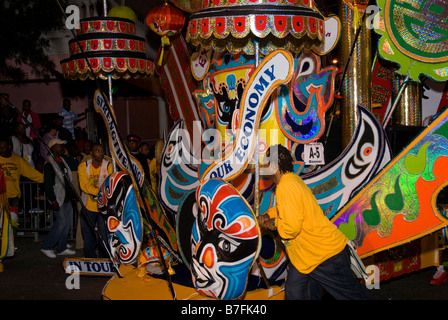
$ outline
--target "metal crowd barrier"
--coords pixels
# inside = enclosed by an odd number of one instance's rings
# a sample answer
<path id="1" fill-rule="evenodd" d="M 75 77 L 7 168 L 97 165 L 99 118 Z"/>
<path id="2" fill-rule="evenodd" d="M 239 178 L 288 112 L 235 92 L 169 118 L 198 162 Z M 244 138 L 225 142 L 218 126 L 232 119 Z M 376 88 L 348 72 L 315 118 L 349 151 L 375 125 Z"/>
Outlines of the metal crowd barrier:
<path id="1" fill-rule="evenodd" d="M 19 226 L 17 230 L 17 236 L 34 236 L 34 241 L 43 240 L 38 237 L 49 232 L 53 224 L 53 211 L 49 205 L 44 191 L 43 190 L 43 185 L 29 180 L 20 182 L 21 194 L 19 209 Z M 74 240 L 76 236 L 76 223 L 78 216 L 75 205 L 72 225 L 69 233 L 68 240 Z"/>

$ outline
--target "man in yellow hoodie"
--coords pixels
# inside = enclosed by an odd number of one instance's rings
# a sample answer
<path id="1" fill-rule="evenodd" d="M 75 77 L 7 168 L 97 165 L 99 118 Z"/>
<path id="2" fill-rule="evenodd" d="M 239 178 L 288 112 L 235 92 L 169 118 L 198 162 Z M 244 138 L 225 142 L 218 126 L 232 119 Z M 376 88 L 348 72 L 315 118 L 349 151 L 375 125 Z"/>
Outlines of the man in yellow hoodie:
<path id="1" fill-rule="evenodd" d="M 16 227 L 18 224 L 18 209 L 20 202 L 21 195 L 20 184 L 20 177 L 22 176 L 39 183 L 43 183 L 43 174 L 35 169 L 30 165 L 20 156 L 12 153 L 12 140 L 5 138 L 0 138 L 0 168 L 3 170 L 6 183 L 6 191 L 11 213 L 12 224 Z M 14 231 L 16 231 L 15 227 Z"/>
<path id="2" fill-rule="evenodd" d="M 293 172 L 293 162 L 290 152 L 282 145 L 270 147 L 267 154 L 270 160 L 268 177 L 272 179 L 276 187 L 276 205 L 268 210 L 265 214 L 259 216 L 258 221 L 260 226 L 272 230 L 277 230 L 285 246 L 288 257 L 290 261 L 285 286 L 285 299 L 291 300 L 308 299 L 321 299 L 323 288 L 336 299 L 370 299 L 370 295 L 366 287 L 362 286 L 355 278 L 350 266 L 350 255 L 345 235 L 325 216 L 312 192 L 298 175 Z"/>
<path id="3" fill-rule="evenodd" d="M 86 258 L 95 258 L 99 257 L 103 258 L 107 257 L 107 250 L 100 244 L 97 256 L 96 247 L 97 240 L 96 238 L 95 225 L 103 241 L 107 241 L 107 234 L 104 220 L 97 206 L 97 195 L 101 186 L 108 175 L 112 173 L 112 165 L 109 161 L 105 159 L 105 151 L 103 146 L 98 143 L 94 143 L 90 153 L 90 157 L 86 157 L 78 166 L 78 171 L 80 188 L 82 192 L 82 200 L 85 206 L 85 211 L 81 217 L 81 227 L 84 243 L 84 254 Z"/>

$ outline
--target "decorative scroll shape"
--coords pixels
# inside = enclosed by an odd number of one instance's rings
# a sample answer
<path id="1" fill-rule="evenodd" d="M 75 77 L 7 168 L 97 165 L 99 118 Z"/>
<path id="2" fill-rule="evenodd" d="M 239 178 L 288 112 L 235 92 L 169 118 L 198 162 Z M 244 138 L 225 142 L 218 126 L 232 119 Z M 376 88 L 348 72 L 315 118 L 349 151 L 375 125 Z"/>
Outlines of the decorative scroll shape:
<path id="1" fill-rule="evenodd" d="M 114 158 L 121 169 L 126 171 L 131 174 L 135 174 L 135 178 L 139 185 L 142 185 L 145 177 L 144 172 L 138 160 L 136 160 L 133 156 L 126 152 L 126 147 L 122 142 L 119 136 L 118 130 L 115 125 L 116 121 L 115 115 L 107 100 L 106 101 L 99 90 L 96 90 L 94 97 L 94 105 L 96 113 L 100 113 L 104 121 L 108 132 L 109 144 L 111 147 L 111 151 Z"/>
<path id="2" fill-rule="evenodd" d="M 158 186 L 158 194 L 161 204 L 170 218 L 170 221 L 175 222 L 179 204 L 186 193 L 196 188 L 199 183 L 197 169 L 197 165 L 199 161 L 190 153 L 191 147 L 189 135 L 186 129 L 184 120 L 179 120 L 173 127 L 169 135 L 162 154 L 162 158 L 160 168 L 160 176 Z"/>
<path id="3" fill-rule="evenodd" d="M 281 86 L 278 93 L 274 99 L 276 107 L 277 121 L 279 121 L 279 126 L 287 138 L 294 142 L 298 142 L 303 144 L 315 141 L 320 138 L 324 131 L 325 127 L 325 112 L 333 102 L 335 77 L 337 71 L 335 67 L 328 67 L 324 69 L 320 69 L 320 58 L 313 53 L 304 51 L 298 58 L 296 62 L 296 72 L 289 86 Z"/>
<path id="4" fill-rule="evenodd" d="M 383 129 L 370 112 L 361 106 L 358 106 L 359 122 L 352 140 L 343 153 L 337 158 L 321 169 L 301 176 L 303 180 L 312 191 L 325 214 L 330 219 L 335 215 L 340 208 L 346 204 L 353 195 L 357 192 L 391 160 L 391 152 L 387 137 Z"/>

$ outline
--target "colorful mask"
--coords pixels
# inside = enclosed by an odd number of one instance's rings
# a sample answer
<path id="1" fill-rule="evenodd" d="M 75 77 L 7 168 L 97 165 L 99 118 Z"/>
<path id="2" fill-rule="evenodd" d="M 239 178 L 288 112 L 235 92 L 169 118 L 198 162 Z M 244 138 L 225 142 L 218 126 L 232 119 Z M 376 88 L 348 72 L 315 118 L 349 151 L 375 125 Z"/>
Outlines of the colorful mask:
<path id="1" fill-rule="evenodd" d="M 143 234 L 142 225 L 142 220 L 134 191 L 132 179 L 129 175 L 123 172 L 114 172 L 105 180 L 98 194 L 98 207 L 105 219 L 106 227 L 108 234 L 108 240 L 111 250 L 112 255 L 124 264 L 130 264 L 136 261 L 139 252 Z"/>
<path id="2" fill-rule="evenodd" d="M 196 192 L 196 201 L 199 208 L 196 218 L 193 224 L 191 238 L 191 262 L 190 267 L 194 285 L 198 291 L 208 296 L 220 299 L 235 299 L 241 296 L 245 291 L 249 272 L 260 250 L 260 230 L 250 207 L 233 186 L 220 179 L 211 179 L 199 186 Z"/>

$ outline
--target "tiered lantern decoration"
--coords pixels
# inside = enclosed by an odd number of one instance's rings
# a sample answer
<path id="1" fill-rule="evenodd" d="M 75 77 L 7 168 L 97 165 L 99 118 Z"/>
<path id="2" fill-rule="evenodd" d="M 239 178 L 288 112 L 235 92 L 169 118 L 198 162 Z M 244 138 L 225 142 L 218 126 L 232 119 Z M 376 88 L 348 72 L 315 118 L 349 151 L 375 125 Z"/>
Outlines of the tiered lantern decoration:
<path id="1" fill-rule="evenodd" d="M 201 46 L 205 48 L 212 48 L 217 51 L 226 50 L 234 54 L 242 51 L 247 54 L 255 54 L 255 42 L 257 42 L 261 54 L 266 54 L 280 48 L 295 52 L 305 49 L 310 49 L 321 44 L 324 39 L 324 17 L 315 9 L 313 0 L 203 0 L 203 9 L 191 15 L 187 31 L 186 40 L 190 42 L 195 46 Z"/>
<path id="2" fill-rule="evenodd" d="M 148 26 L 152 31 L 161 36 L 161 51 L 159 55 L 158 65 L 160 66 L 162 63 L 164 52 L 164 47 L 170 45 L 169 37 L 173 36 L 181 31 L 185 23 L 185 17 L 181 11 L 167 3 L 163 4 L 165 5 L 155 7 L 149 11 L 146 17 L 146 22 Z"/>
<path id="3" fill-rule="evenodd" d="M 113 17 L 95 17 L 84 19 L 80 21 L 80 29 L 77 30 L 79 43 L 74 39 L 69 41 L 70 58 L 61 61 L 62 71 L 65 77 L 73 80 L 80 79 L 82 80 L 99 78 L 104 80 L 111 76 L 114 79 L 124 79 L 153 76 L 154 70 L 154 62 L 147 58 L 146 53 L 146 44 L 144 39 L 135 35 L 135 22 L 127 18 Z M 93 75 L 86 61 L 86 57 L 93 71 Z M 82 46 L 82 52 L 79 46 Z"/>

